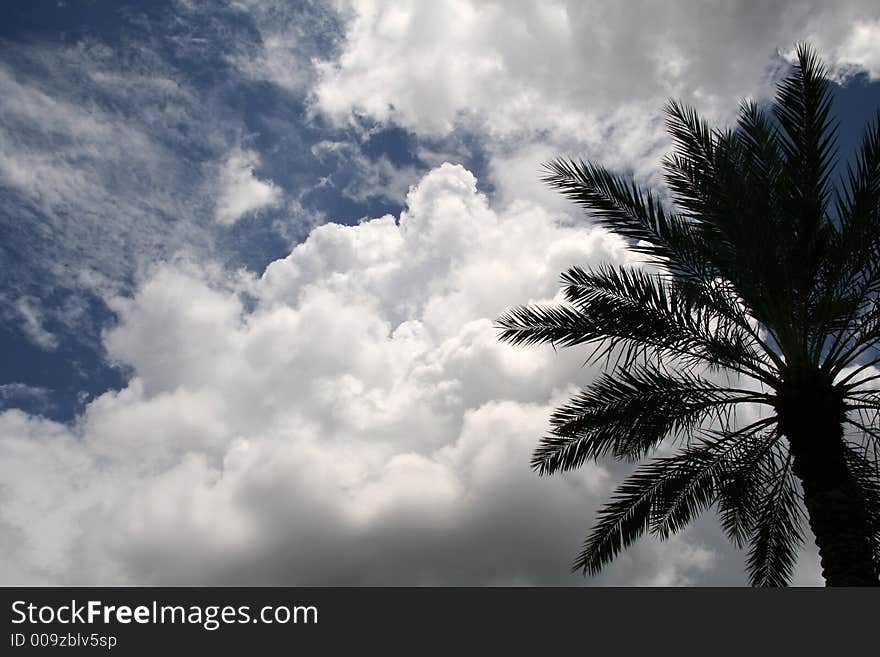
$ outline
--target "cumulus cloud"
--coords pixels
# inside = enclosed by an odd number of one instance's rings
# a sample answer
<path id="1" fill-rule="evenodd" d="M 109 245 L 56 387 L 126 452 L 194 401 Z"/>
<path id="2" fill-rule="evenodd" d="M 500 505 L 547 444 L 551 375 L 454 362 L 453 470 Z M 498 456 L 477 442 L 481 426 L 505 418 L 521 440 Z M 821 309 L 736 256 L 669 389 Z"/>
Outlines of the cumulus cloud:
<path id="1" fill-rule="evenodd" d="M 567 569 L 597 506 L 622 472 L 596 464 L 562 477 L 540 479 L 528 469 L 528 459 L 553 407 L 593 373 L 580 367 L 583 354 L 516 348 L 498 342 L 491 320 L 512 303 L 555 298 L 559 271 L 574 263 L 629 262 L 622 240 L 601 230 L 577 227 L 529 202 L 494 211 L 464 168 L 444 163 L 409 190 L 405 212 L 348 226 L 324 224 L 259 277 L 168 265 L 158 268 L 133 295 L 112 302 L 119 322 L 103 336 L 109 355 L 133 369 L 127 386 L 94 399 L 71 428 L 10 410 L 0 416 L 0 468 L 4 483 L 0 525 L 9 550 L 6 582 L 366 584 L 579 584 Z M 709 522 L 665 544 L 644 540 L 598 582 L 652 584 L 739 583 L 741 559 L 719 539 L 717 527 Z"/>
<path id="2" fill-rule="evenodd" d="M 364 117 L 399 125 L 423 136 L 443 137 L 463 131 L 478 135 L 489 154 L 491 181 L 504 202 L 527 196 L 544 203 L 547 199 L 535 182 L 540 155 L 586 155 L 616 169 L 628 169 L 644 179 L 656 179 L 657 165 L 668 146 L 660 110 L 668 97 L 676 97 L 692 104 L 713 121 L 730 123 L 742 96 L 766 97 L 786 60 L 777 53 L 789 51 L 797 40 L 811 39 L 837 73 L 865 69 L 877 74 L 876 32 L 880 14 L 874 3 L 858 0 L 841 3 L 779 1 L 759 3 L 716 1 L 699 3 L 608 2 L 573 0 L 498 3 L 458 0 L 380 2 L 361 0 L 348 3 L 349 24 L 338 53 L 319 62 L 313 95 L 314 109 L 343 123 Z"/>
<path id="3" fill-rule="evenodd" d="M 260 165 L 259 154 L 252 150 L 237 148 L 230 153 L 221 167 L 218 184 L 219 195 L 215 212 L 215 220 L 222 224 L 231 225 L 243 217 L 265 207 L 276 205 L 280 200 L 282 192 L 271 180 L 261 180 L 254 173 L 254 168 Z"/>
<path id="4" fill-rule="evenodd" d="M 351 3 L 353 16 L 339 57 L 322 63 L 315 95 L 319 109 L 341 117 L 356 111 L 429 133 L 447 133 L 460 121 L 476 121 L 493 134 L 551 131 L 584 137 L 597 129 L 595 115 L 626 105 L 673 95 L 710 106 L 720 100 L 723 107 L 767 81 L 767 65 L 776 48 L 787 49 L 795 41 L 810 36 L 820 44 L 846 41 L 839 54 L 848 63 L 870 68 L 876 61 L 876 50 L 867 45 L 880 15 L 873 3 L 768 2 L 757 6 L 751 3 L 709 2 L 695 7 L 687 3 L 629 2 L 610 6 L 606 3 L 563 0 L 541 3 L 489 3 L 464 0 L 377 2 L 366 0 Z"/>

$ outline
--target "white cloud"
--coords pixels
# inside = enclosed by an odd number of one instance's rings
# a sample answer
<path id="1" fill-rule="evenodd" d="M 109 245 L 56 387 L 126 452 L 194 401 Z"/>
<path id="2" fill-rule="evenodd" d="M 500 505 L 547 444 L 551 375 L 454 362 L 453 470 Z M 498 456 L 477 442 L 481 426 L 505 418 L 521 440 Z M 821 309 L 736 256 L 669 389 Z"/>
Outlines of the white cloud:
<path id="1" fill-rule="evenodd" d="M 216 205 L 215 216 L 216 221 L 222 224 L 231 225 L 243 217 L 263 208 L 275 205 L 281 200 L 281 190 L 270 180 L 262 180 L 255 176 L 253 169 L 260 166 L 259 154 L 252 150 L 237 148 L 230 153 L 221 167 L 218 184 L 219 197 Z"/>
<path id="2" fill-rule="evenodd" d="M 339 53 L 318 63 L 318 79 L 313 91 L 314 110 L 343 123 L 365 116 L 381 122 L 394 123 L 424 136 L 444 137 L 464 131 L 479 135 L 489 156 L 491 179 L 503 203 L 519 198 L 548 199 L 536 183 L 538 166 L 550 155 L 587 156 L 615 169 L 632 169 L 639 177 L 656 179 L 658 164 L 668 145 L 661 109 L 668 97 L 677 97 L 696 106 L 707 117 L 722 124 L 732 121 L 740 98 L 767 96 L 783 62 L 776 52 L 789 50 L 798 40 L 811 39 L 835 71 L 857 67 L 876 72 L 878 51 L 874 37 L 880 16 L 876 3 L 857 1 L 836 3 L 783 1 L 752 3 L 718 0 L 703 3 L 609 2 L 573 0 L 498 3 L 457 0 L 379 2 L 360 0 L 349 3 L 349 24 Z"/>
<path id="3" fill-rule="evenodd" d="M 0 528 L 14 558 L 7 567 L 7 582 L 361 584 L 578 584 L 567 568 L 596 507 L 622 471 L 594 465 L 563 477 L 540 479 L 528 469 L 528 459 L 554 405 L 592 374 L 579 368 L 583 354 L 499 344 L 491 320 L 513 303 L 554 298 L 559 272 L 573 263 L 629 260 L 621 240 L 599 229 L 574 229 L 532 203 L 513 204 L 499 214 L 477 190 L 475 177 L 461 167 L 445 164 L 426 175 L 408 194 L 406 212 L 347 226 L 326 223 L 258 278 L 171 266 L 159 267 L 133 297 L 114 301 L 119 323 L 103 339 L 111 357 L 134 368 L 127 388 L 93 399 L 72 429 L 12 411 L 0 415 L 0 467 L 7 491 L 0 505 Z M 718 528 L 708 524 L 665 544 L 644 540 L 599 582 L 657 584 L 741 581 L 740 560 L 718 538 Z"/>
<path id="4" fill-rule="evenodd" d="M 591 139 L 599 128 L 597 119 L 623 105 L 636 105 L 655 113 L 665 96 L 674 95 L 720 113 L 735 109 L 737 98 L 761 90 L 773 52 L 809 36 L 819 44 L 848 37 L 848 42 L 830 55 L 861 66 L 874 66 L 877 52 L 870 38 L 880 14 L 873 3 L 768 2 L 760 5 L 716 1 L 702 4 L 637 2 L 615 4 L 562 0 L 540 3 L 490 3 L 459 0 L 378 2 L 366 0 L 351 2 L 352 18 L 340 56 L 322 63 L 315 97 L 318 109 L 343 119 L 354 111 L 382 120 L 391 120 L 422 133 L 447 133 L 460 123 L 474 123 L 495 136 L 548 131 L 577 140 Z"/>
<path id="5" fill-rule="evenodd" d="M 849 65 L 857 69 L 866 70 L 872 78 L 880 77 L 880 29 L 880 19 L 856 22 L 849 34 L 836 50 L 836 60 L 842 65 Z"/>

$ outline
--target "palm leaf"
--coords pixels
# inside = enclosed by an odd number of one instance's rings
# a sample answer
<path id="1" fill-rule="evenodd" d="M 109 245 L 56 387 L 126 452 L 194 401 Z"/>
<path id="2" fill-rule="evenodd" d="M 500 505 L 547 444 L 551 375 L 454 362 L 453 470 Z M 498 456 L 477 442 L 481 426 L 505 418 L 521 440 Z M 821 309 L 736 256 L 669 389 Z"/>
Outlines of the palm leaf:
<path id="1" fill-rule="evenodd" d="M 642 459 L 668 440 L 684 442 L 682 452 L 645 463 L 620 485 L 600 513 L 574 567 L 593 574 L 647 530 L 663 539 L 687 525 L 698 514 L 715 504 L 725 533 L 738 546 L 748 545 L 747 568 L 752 584 L 782 586 L 790 581 L 801 542 L 801 493 L 789 454 L 780 439 L 785 428 L 789 442 L 799 439 L 793 424 L 769 416 L 738 430 L 735 408 L 740 403 L 768 404 L 781 413 L 812 413 L 808 399 L 838 398 L 843 404 L 841 420 L 861 431 L 866 442 L 847 456 L 848 471 L 856 488 L 851 501 L 866 511 L 868 531 L 876 569 L 880 572 L 880 428 L 880 394 L 868 387 L 880 378 L 873 368 L 880 364 L 880 113 L 866 133 L 854 165 L 849 168 L 838 193 L 829 180 L 836 160 L 836 126 L 831 117 L 832 97 L 824 68 L 812 48 L 799 44 L 793 73 L 779 84 L 775 105 L 767 112 L 755 102 L 742 102 L 736 129 L 713 130 L 693 108 L 672 100 L 664 110 L 675 150 L 663 162 L 671 203 L 594 163 L 561 159 L 546 164 L 545 182 L 588 211 L 598 224 L 629 240 L 631 249 L 646 256 L 651 269 L 601 266 L 589 270 L 573 266 L 563 276 L 564 304 L 515 307 L 497 320 L 502 339 L 515 344 L 592 345 L 591 361 L 605 360 L 607 371 L 551 415 L 551 432 L 540 441 L 531 464 L 541 475 L 573 469 L 594 458 Z M 703 369 L 732 373 L 760 383 L 761 391 L 721 386 L 698 374 Z M 821 545 L 834 544 L 835 537 L 824 536 Z"/>
<path id="2" fill-rule="evenodd" d="M 776 454 L 776 458 L 761 462 L 765 491 L 759 506 L 756 528 L 751 541 L 746 567 L 753 586 L 786 586 L 790 580 L 796 563 L 799 548 L 803 541 L 800 519 L 799 494 L 791 467 L 791 455 Z"/>
<path id="3" fill-rule="evenodd" d="M 741 403 L 770 402 L 768 397 L 756 391 L 725 388 L 698 376 L 684 372 L 670 372 L 652 365 L 641 365 L 628 370 L 619 368 L 614 375 L 605 374 L 551 416 L 551 435 L 542 439 L 532 458 L 532 467 L 543 476 L 580 467 L 585 461 L 611 455 L 618 459 L 639 460 L 668 436 L 679 435 L 688 438 L 706 421 L 713 418 L 725 423 L 730 407 Z"/>
<path id="4" fill-rule="evenodd" d="M 613 174 L 597 164 L 560 158 L 544 164 L 546 174 L 542 180 L 585 209 L 602 225 L 616 233 L 633 240 L 632 249 L 664 264 L 667 269 L 680 276 L 702 279 L 713 274 L 705 259 L 706 250 L 685 220 L 668 212 L 650 191 L 644 191 L 632 180 Z"/>
<path id="5" fill-rule="evenodd" d="M 713 440 L 705 440 L 682 451 L 674 456 L 655 459 L 641 467 L 620 485 L 612 496 L 611 501 L 600 510 L 597 522 L 573 565 L 573 569 L 595 574 L 607 563 L 652 527 L 661 535 L 683 526 L 693 514 L 704 508 L 713 501 L 720 486 L 718 478 L 724 471 L 724 463 L 742 448 L 742 433 L 723 435 Z M 755 432 L 767 425 L 762 422 L 754 426 Z M 688 495 L 681 494 L 687 488 Z"/>

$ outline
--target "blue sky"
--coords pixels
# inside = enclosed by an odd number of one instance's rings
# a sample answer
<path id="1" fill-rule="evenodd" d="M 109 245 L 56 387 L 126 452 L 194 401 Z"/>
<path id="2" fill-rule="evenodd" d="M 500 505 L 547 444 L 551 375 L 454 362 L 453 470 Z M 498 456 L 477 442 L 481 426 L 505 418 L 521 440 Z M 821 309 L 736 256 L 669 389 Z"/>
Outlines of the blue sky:
<path id="1" fill-rule="evenodd" d="M 33 324 L 21 310 L 4 313 L 0 346 L 8 356 L 3 381 L 45 390 L 47 394 L 11 394 L 0 402 L 69 422 L 91 397 L 125 382 L 125 371 L 108 363 L 100 348 L 100 330 L 114 319 L 95 292 L 46 271 L 53 265 L 94 265 L 100 273 L 104 247 L 90 242 L 119 241 L 105 248 L 138 250 L 146 240 L 152 258 L 161 259 L 180 247 L 196 249 L 228 265 L 261 272 L 268 263 L 287 254 L 312 223 L 328 220 L 352 224 L 361 218 L 401 212 L 404 190 L 362 186 L 361 172 L 349 165 L 351 155 L 362 159 L 362 167 L 384 158 L 389 166 L 423 173 L 429 167 L 418 155 L 416 134 L 364 118 L 355 129 L 330 125 L 320 117 L 307 117 L 306 89 L 291 89 L 245 77 L 227 60 L 231 54 L 258 50 L 261 35 L 248 13 L 217 5 L 209 14 L 182 15 L 175 3 L 109 2 L 35 2 L 9 6 L 2 28 L 6 69 L 15 82 L 77 106 L 99 108 L 102 120 L 132 125 L 157 142 L 162 168 L 169 167 L 174 179 L 118 171 L 119 161 L 104 169 L 97 154 L 90 155 L 99 182 L 124 203 L 140 204 L 154 184 L 175 201 L 176 213 L 166 208 L 150 208 L 151 236 L 144 235 L 135 220 L 71 204 L 47 214 L 32 200 L 5 185 L 2 201 L 3 221 L 4 289 L 13 305 L 23 298 L 52 347 L 35 342 Z M 255 176 L 273 180 L 284 200 L 253 213 L 247 221 L 217 228 L 211 225 L 212 200 L 197 191 L 223 148 L 236 140 L 260 156 Z M 181 102 L 174 98 L 140 98 L 80 77 L 95 73 L 123 76 L 133 69 L 165 77 L 192 95 L 185 102 L 207 109 L 212 123 L 199 125 L 201 117 L 190 115 L 175 123 L 149 126 L 137 107 L 141 102 Z M 303 55 L 332 56 L 344 33 L 341 21 L 327 8 L 310 3 L 292 3 L 285 8 L 285 19 L 295 24 Z M 12 117 L 5 126 L 11 146 L 45 153 L 68 138 L 41 127 L 39 116 Z M 135 255 L 108 272 L 121 291 L 131 291 Z M 480 155 L 463 152 L 459 161 L 479 172 Z M 345 153 L 312 150 L 323 142 L 345 145 Z M 64 61 L 67 48 L 84 57 L 76 62 Z M 87 51 L 103 50 L 95 59 Z"/>
<path id="2" fill-rule="evenodd" d="M 718 123 L 730 122 L 739 97 L 768 98 L 797 39 L 809 38 L 820 48 L 834 77 L 841 152 L 850 153 L 880 102 L 880 14 L 871 3 L 720 5 L 705 15 L 684 6 L 612 8 L 606 3 L 527 3 L 215 2 L 33 2 L 3 5 L 0 38 L 0 433 L 8 451 L 0 533 L 12 557 L 4 577 L 10 582 L 165 583 L 186 572 L 192 583 L 574 583 L 565 568 L 593 507 L 618 472 L 598 467 L 557 484 L 533 483 L 522 467 L 554 399 L 587 375 L 549 355 L 514 355 L 492 341 L 490 321 L 507 304 L 553 297 L 557 273 L 572 263 L 624 258 L 621 245 L 594 231 L 537 182 L 539 163 L 562 153 L 595 158 L 654 184 L 667 145 L 660 110 L 666 97 L 682 97 Z M 737 583 L 740 566 L 717 568 L 730 551 L 708 523 L 671 546 L 647 545 L 602 583 Z M 366 559 L 332 574 L 321 558 L 333 542 L 357 546 Z M 301 510 L 253 511 L 254 500 L 289 494 L 303 498 Z M 193 512 L 179 518 L 160 510 L 174 498 Z M 479 437 L 506 434 L 503 457 Z M 260 464 L 289 464 L 276 478 L 262 478 Z M 523 530 L 513 503 L 526 506 L 534 525 Z M 50 486 L 40 478 L 48 460 L 60 478 Z M 808 554 L 799 575 L 806 583 L 816 576 Z M 107 533 L 87 537 L 79 527 L 102 523 Z M 309 523 L 307 508 L 324 509 L 325 523 Z M 58 521 L 50 527 L 26 520 L 39 512 Z M 474 550 L 502 555 L 494 564 L 473 556 Z M 185 555 L 175 536 L 188 537 L 194 553 Z M 233 409 L 218 428 L 216 408 Z M 446 546 L 423 559 L 426 544 Z M 199 548 L 211 555 L 193 568 Z M 468 479 L 479 470 L 490 484 Z M 412 492 L 419 480 L 432 492 Z"/>

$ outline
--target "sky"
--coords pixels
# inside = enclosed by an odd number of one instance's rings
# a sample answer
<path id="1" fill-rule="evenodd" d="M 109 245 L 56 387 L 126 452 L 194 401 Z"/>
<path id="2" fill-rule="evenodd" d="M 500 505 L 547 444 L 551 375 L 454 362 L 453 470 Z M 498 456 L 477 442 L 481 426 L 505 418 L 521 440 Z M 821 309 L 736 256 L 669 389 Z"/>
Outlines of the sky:
<path id="1" fill-rule="evenodd" d="M 511 305 L 557 299 L 559 274 L 572 265 L 634 262 L 623 240 L 604 231 L 539 182 L 541 162 L 560 155 L 593 159 L 651 186 L 660 184 L 660 162 L 670 145 L 663 129 L 663 102 L 680 97 L 718 125 L 730 125 L 742 97 L 767 102 L 801 39 L 816 45 L 832 75 L 843 156 L 852 150 L 880 103 L 880 11 L 874 2 L 678 2 L 512 1 L 134 2 L 33 0 L 0 7 L 0 549 L 0 584 L 281 585 L 744 585 L 744 553 L 728 544 L 711 513 L 666 542 L 643 538 L 595 578 L 568 569 L 600 505 L 631 467 L 605 461 L 562 476 L 538 478 L 527 463 L 553 409 L 600 371 L 583 364 L 587 351 L 501 345 L 492 321 Z M 816 552 L 806 544 L 793 583 L 820 584 Z"/>

